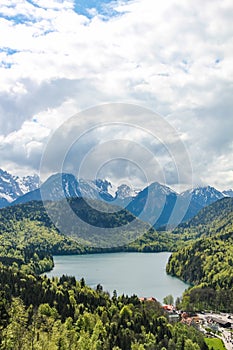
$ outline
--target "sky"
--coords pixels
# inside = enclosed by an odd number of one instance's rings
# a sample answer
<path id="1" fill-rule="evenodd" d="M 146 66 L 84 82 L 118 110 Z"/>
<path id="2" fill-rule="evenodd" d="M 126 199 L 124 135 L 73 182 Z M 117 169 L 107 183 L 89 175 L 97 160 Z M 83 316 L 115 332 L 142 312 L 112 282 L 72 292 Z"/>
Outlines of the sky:
<path id="1" fill-rule="evenodd" d="M 44 170 L 43 157 L 50 152 L 50 161 L 46 165 L 46 176 L 58 170 L 51 157 L 61 163 L 65 171 L 81 172 L 86 177 L 102 176 L 116 183 L 125 182 L 139 187 L 148 181 L 160 181 L 173 187 L 209 184 L 221 190 L 233 187 L 233 16 L 233 4 L 231 0 L 165 0 L 161 1 L 147 0 L 118 1 L 28 0 L 0 0 L 0 146 L 1 168 L 18 175 L 27 175 Z M 73 115 L 76 121 L 74 132 L 84 132 L 87 137 L 74 140 L 67 130 L 66 139 L 61 136 L 73 123 Z M 67 139 L 72 141 L 67 152 L 64 157 L 64 149 L 67 145 Z M 97 106 L 106 106 L 102 109 L 103 119 Z M 141 117 L 144 110 L 146 117 Z"/>

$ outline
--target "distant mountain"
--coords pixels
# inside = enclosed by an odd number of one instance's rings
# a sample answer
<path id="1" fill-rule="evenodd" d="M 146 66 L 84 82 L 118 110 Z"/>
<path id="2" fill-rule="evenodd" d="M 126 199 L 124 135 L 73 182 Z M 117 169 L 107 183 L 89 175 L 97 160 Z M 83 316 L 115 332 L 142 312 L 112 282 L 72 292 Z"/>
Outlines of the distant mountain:
<path id="1" fill-rule="evenodd" d="M 103 200 L 108 201 L 112 201 L 114 198 L 109 191 L 109 187 L 110 189 L 112 186 L 110 182 L 106 180 L 97 179 L 92 182 L 95 184 L 99 190 L 99 195 Z"/>
<path id="2" fill-rule="evenodd" d="M 129 198 L 133 198 L 137 195 L 140 190 L 133 189 L 133 188 L 125 184 L 121 184 L 117 189 L 116 194 L 116 198 L 121 199 Z"/>
<path id="3" fill-rule="evenodd" d="M 112 184 L 106 180 L 96 179 L 98 180 L 85 180 L 83 179 L 77 180 L 74 175 L 65 173 L 61 174 L 58 173 L 51 176 L 42 184 L 40 188 L 30 192 L 16 199 L 12 204 L 25 203 L 34 200 L 42 200 L 57 201 L 66 198 L 84 198 L 92 200 L 100 200 L 120 206 L 124 207 L 134 215 L 147 222 L 156 228 L 160 228 L 164 229 L 169 223 L 169 227 L 173 227 L 182 221 L 184 215 L 189 218 L 195 215 L 202 207 L 193 201 L 187 209 L 185 206 L 187 200 L 168 187 L 157 182 L 150 185 L 138 193 L 128 185 L 123 184 L 116 188 L 115 193 Z M 180 217 L 180 212 L 184 214 Z"/>
<path id="4" fill-rule="evenodd" d="M 225 196 L 229 197 L 233 197 L 233 190 L 231 189 L 227 190 L 225 190 L 222 192 Z"/>
<path id="5" fill-rule="evenodd" d="M 112 189 L 112 185 L 109 181 L 100 179 L 92 180 L 77 179 L 74 175 L 66 173 L 58 173 L 53 175 L 52 175 L 42 184 L 40 188 L 25 194 L 15 200 L 12 204 L 25 203 L 34 200 L 46 200 L 55 201 L 60 200 L 64 198 L 84 198 L 94 200 L 101 200 L 107 202 L 111 202 L 115 205 L 125 207 L 128 202 L 137 194 L 133 189 L 128 186 L 123 184 L 116 188 L 116 192 Z"/>
<path id="6" fill-rule="evenodd" d="M 205 186 L 207 187 L 199 187 L 189 190 L 186 191 L 180 194 L 184 198 L 190 198 L 191 196 L 191 200 L 194 201 L 202 208 L 209 205 L 218 200 L 224 197 L 223 193 L 210 186 Z"/>
<path id="7" fill-rule="evenodd" d="M 170 229 L 176 226 L 181 222 L 185 222 L 192 218 L 203 208 L 213 203 L 222 198 L 229 196 L 233 196 L 233 191 L 229 190 L 221 192 L 210 186 L 199 187 L 188 190 L 179 194 L 170 188 L 157 182 L 151 184 L 142 190 L 136 190 L 128 185 L 122 184 L 117 187 L 112 184 L 107 180 L 101 179 L 91 180 L 81 179 L 77 179 L 74 175 L 65 173 L 59 173 L 52 175 L 38 189 L 39 178 L 35 176 L 21 179 L 2 171 L 2 175 L 0 178 L 3 184 L 1 191 L 0 203 L 2 208 L 10 203 L 14 204 L 25 203 L 34 200 L 44 200 L 57 201 L 66 198 L 84 198 L 92 200 L 99 200 L 126 208 L 134 215 L 156 228 L 161 230 Z"/>
<path id="8" fill-rule="evenodd" d="M 193 188 L 179 194 L 168 187 L 155 182 L 142 191 L 131 201 L 127 207 L 127 209 L 142 220 L 149 223 L 157 229 L 168 229 L 177 225 L 181 222 L 186 222 L 196 215 L 201 209 L 227 196 L 233 195 L 231 190 L 223 192 L 223 193 L 210 186 Z"/>
<path id="9" fill-rule="evenodd" d="M 142 220 L 149 223 L 156 228 L 162 227 L 167 225 L 175 205 L 178 195 L 177 193 L 168 187 L 157 182 L 154 182 L 143 190 L 139 192 L 135 199 L 134 197 L 127 207 L 129 211 Z"/>
<path id="10" fill-rule="evenodd" d="M 60 174 L 58 173 L 51 176 L 41 185 L 40 190 L 38 190 L 39 200 L 41 195 L 43 200 L 47 200 L 56 201 L 60 200 L 64 198 L 81 197 L 81 193 L 78 187 L 78 183 L 74 175 L 70 174 L 62 173 Z"/>
<path id="11" fill-rule="evenodd" d="M 112 184 L 106 180 L 97 179 L 95 180 L 85 180 L 83 179 L 77 180 L 73 174 L 60 173 L 51 176 L 42 184 L 40 188 L 30 192 L 16 199 L 13 204 L 25 203 L 34 200 L 42 200 L 57 201 L 66 198 L 84 198 L 92 200 L 102 200 L 119 206 L 126 207 L 133 215 L 137 216 L 142 220 L 151 224 L 156 228 L 167 225 L 177 199 L 179 195 L 174 191 L 168 187 L 155 182 L 138 193 L 128 185 L 122 184 L 115 191 L 115 196 Z"/>
<path id="12" fill-rule="evenodd" d="M 23 177 L 14 176 L 7 172 L 1 169 L 0 170 L 0 208 L 8 205 L 12 202 L 17 198 L 23 195 L 28 192 L 32 191 L 39 187 L 39 179 L 38 175 L 27 176 Z"/>
<path id="13" fill-rule="evenodd" d="M 78 198 L 99 199 L 104 198 L 113 199 L 106 190 L 107 186 L 106 182 L 99 180 L 96 185 L 95 181 L 82 180 L 78 181 L 74 175 L 65 173 L 58 173 L 51 176 L 42 184 L 40 188 L 26 194 L 16 200 L 13 204 L 25 203 L 34 200 L 44 200 L 57 201 L 66 198 Z"/>

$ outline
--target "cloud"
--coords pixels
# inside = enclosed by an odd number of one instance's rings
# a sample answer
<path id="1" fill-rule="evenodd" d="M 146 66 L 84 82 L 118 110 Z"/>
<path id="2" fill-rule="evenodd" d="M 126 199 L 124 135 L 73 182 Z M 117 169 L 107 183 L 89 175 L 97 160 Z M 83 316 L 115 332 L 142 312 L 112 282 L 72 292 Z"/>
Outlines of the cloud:
<path id="1" fill-rule="evenodd" d="M 0 31 L 5 34 L 0 37 L 0 122 L 3 156 L 2 165 L 11 170 L 22 168 L 36 170 L 44 147 L 53 131 L 73 114 L 83 109 L 106 102 L 121 102 L 132 103 L 149 108 L 165 116 L 166 120 L 176 129 L 188 148 L 193 165 L 195 182 L 210 183 L 221 188 L 227 186 L 232 187 L 233 177 L 232 172 L 226 164 L 230 163 L 232 147 L 232 91 L 233 71 L 232 62 L 233 6 L 229 0 L 185 1 L 165 0 L 161 3 L 150 0 L 121 1 L 104 4 L 99 3 L 98 7 L 90 13 L 89 9 L 94 7 L 92 2 L 86 2 L 86 9 L 80 7 L 72 1 L 13 1 L 9 2 L 4 0 L 0 6 Z M 221 170 L 216 172 L 215 162 L 220 159 Z M 116 174 L 116 166 L 113 166 L 112 174 Z M 149 138 L 143 142 L 149 144 Z M 27 136 L 32 133 L 32 140 Z"/>
<path id="2" fill-rule="evenodd" d="M 140 182 L 141 187 L 154 181 L 159 181 L 163 183 L 176 184 L 178 179 L 180 183 L 191 186 L 192 182 L 191 167 L 189 156 L 185 147 L 176 131 L 160 116 L 147 109 L 131 104 L 122 104 L 110 103 L 89 109 L 75 115 L 60 126 L 51 137 L 44 151 L 40 170 L 40 174 L 43 180 L 51 173 L 62 172 L 72 172 L 80 178 L 86 178 L 90 179 L 102 177 L 106 177 L 114 183 L 118 184 L 127 178 L 138 187 Z"/>

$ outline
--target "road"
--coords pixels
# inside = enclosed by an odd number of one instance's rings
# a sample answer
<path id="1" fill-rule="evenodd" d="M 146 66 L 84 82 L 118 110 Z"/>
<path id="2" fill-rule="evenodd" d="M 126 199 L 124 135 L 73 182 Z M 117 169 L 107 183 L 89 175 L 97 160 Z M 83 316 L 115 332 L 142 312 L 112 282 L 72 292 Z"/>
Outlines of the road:
<path id="1" fill-rule="evenodd" d="M 203 314 L 201 313 L 196 314 L 198 315 L 199 319 L 203 320 L 204 324 L 200 327 L 203 329 L 206 327 L 207 328 L 209 328 L 209 325 L 208 320 L 214 318 L 219 319 L 223 321 L 230 322 L 233 324 L 233 315 L 230 315 L 230 319 L 228 314 L 205 313 Z M 227 350 L 233 350 L 233 334 L 230 330 L 219 326 L 218 329 L 218 331 L 220 331 L 222 335 L 220 336 L 216 335 L 213 333 L 212 332 L 213 336 L 220 338 L 224 343 L 225 346 Z M 204 328 L 201 327 L 205 326 L 204 327 Z"/>

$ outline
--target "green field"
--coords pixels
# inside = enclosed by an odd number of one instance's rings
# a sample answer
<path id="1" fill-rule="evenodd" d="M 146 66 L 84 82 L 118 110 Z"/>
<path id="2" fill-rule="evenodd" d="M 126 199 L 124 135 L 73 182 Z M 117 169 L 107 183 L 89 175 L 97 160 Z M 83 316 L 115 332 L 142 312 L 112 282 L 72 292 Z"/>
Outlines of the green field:
<path id="1" fill-rule="evenodd" d="M 226 349 L 221 339 L 217 338 L 205 338 L 205 341 L 208 346 L 208 348 L 212 350 L 212 349 L 215 350 L 224 350 Z"/>

